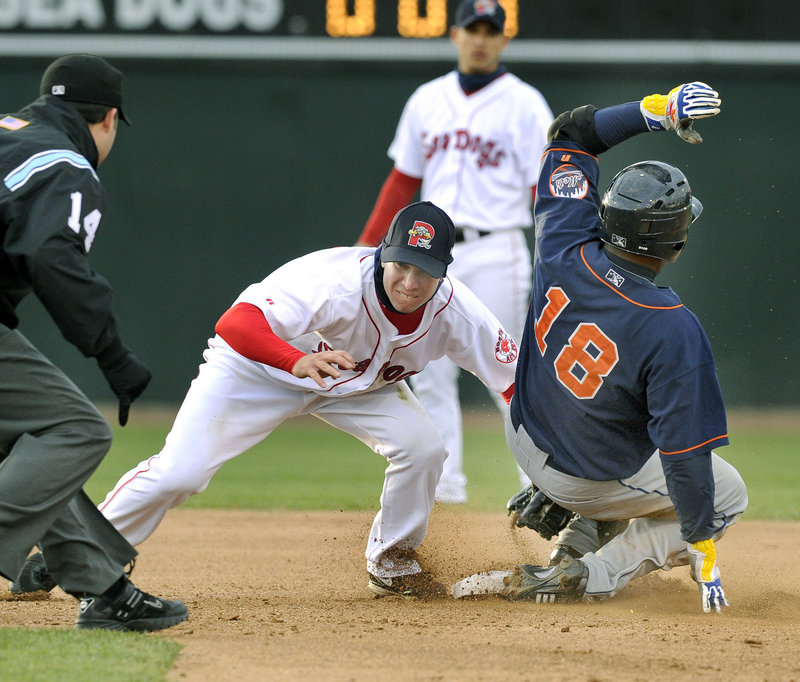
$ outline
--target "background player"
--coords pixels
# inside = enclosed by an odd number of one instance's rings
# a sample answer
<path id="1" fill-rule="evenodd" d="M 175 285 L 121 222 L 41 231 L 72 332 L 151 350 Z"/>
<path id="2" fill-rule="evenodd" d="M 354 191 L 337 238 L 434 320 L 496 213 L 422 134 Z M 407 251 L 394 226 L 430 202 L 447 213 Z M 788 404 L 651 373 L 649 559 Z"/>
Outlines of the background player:
<path id="1" fill-rule="evenodd" d="M 531 261 L 524 230 L 532 225 L 531 204 L 536 188 L 539 159 L 553 115 L 541 94 L 500 66 L 500 56 L 510 40 L 504 36 L 505 12 L 494 0 L 464 0 L 459 4 L 450 36 L 458 51 L 458 69 L 420 86 L 406 104 L 388 153 L 395 162 L 357 244 L 377 246 L 396 212 L 421 188 L 421 199 L 435 202 L 449 214 L 457 227 L 452 272 L 480 298 L 515 339 L 521 337 L 531 286 Z M 448 503 L 467 502 L 466 478 L 463 472 L 462 426 L 458 387 L 459 369 L 447 357 L 434 362 L 411 380 L 412 388 L 442 434 L 448 454 L 436 495 L 437 501 Z M 494 395 L 498 406 L 504 414 L 507 406 Z M 529 481 L 521 474 L 523 486 Z"/>
<path id="2" fill-rule="evenodd" d="M 489 388 L 511 398 L 517 348 L 495 317 L 461 282 L 445 275 L 453 255 L 454 226 L 445 212 L 427 201 L 400 210 L 380 248 L 336 248 L 315 252 L 285 264 L 262 281 L 247 288 L 217 324 L 198 376 L 192 383 L 162 451 L 124 475 L 100 507 L 107 519 L 135 546 L 151 535 L 167 511 L 205 488 L 222 464 L 258 443 L 288 418 L 309 413 L 357 438 L 388 460 L 380 508 L 370 531 L 366 553 L 370 588 L 377 596 L 427 596 L 445 591 L 419 565 L 413 552 L 423 541 L 446 451 L 438 433 L 404 380 L 423 369 L 429 361 L 446 355 L 481 379 Z"/>
<path id="3" fill-rule="evenodd" d="M 105 211 L 105 196 L 96 171 L 114 146 L 119 119 L 129 122 L 122 108 L 122 72 L 95 55 L 73 54 L 55 60 L 41 77 L 40 98 L 15 114 L 0 118 L 0 299 L 0 574 L 15 580 L 10 589 L 16 594 L 57 585 L 80 600 L 77 627 L 125 630 L 158 630 L 186 620 L 187 611 L 183 603 L 159 600 L 137 589 L 122 572 L 137 553 L 103 518 L 82 488 L 112 444 L 110 427 L 83 393 L 17 330 L 16 306 L 33 291 L 64 335 L 86 356 L 95 358 L 119 401 L 119 422 L 125 426 L 131 402 L 139 396 L 150 380 L 150 371 L 121 341 L 117 319 L 111 308 L 112 291 L 107 281 L 90 268 L 87 256 Z M 22 563 L 37 542 L 42 551 L 33 562 Z M 45 559 L 51 572 L 43 584 L 35 578 L 45 570 Z"/>
<path id="4" fill-rule="evenodd" d="M 688 564 L 700 588 L 703 611 L 720 610 L 726 603 L 716 562 L 715 543 L 748 505 L 745 485 L 736 470 L 710 450 L 728 443 L 725 409 L 708 340 L 700 324 L 671 289 L 653 284 L 666 262 L 676 261 L 702 208 L 681 170 L 660 161 L 645 161 L 625 168 L 612 180 L 601 201 L 597 188 L 599 169 L 596 155 L 636 134 L 651 130 L 675 130 L 686 142 L 701 142 L 692 120 L 717 115 L 721 101 L 715 91 L 702 82 L 682 85 L 667 94 L 597 111 L 588 105 L 560 115 L 551 127 L 543 161 L 536 210 L 538 255 L 531 306 L 520 352 L 516 388 L 506 423 L 507 442 L 535 485 L 558 504 L 595 520 L 633 519 L 627 529 L 598 550 L 577 559 L 568 556 L 554 567 L 518 566 L 506 580 L 505 594 L 513 599 L 552 601 L 613 595 L 633 579 L 650 571 Z"/>

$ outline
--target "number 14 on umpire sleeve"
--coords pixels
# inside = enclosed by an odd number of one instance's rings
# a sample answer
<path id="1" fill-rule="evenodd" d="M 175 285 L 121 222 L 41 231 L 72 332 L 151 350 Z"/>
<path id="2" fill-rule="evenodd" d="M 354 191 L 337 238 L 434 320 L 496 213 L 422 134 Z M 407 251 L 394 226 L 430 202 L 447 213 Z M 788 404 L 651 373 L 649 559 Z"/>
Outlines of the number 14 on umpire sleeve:
<path id="1" fill-rule="evenodd" d="M 83 226 L 86 236 L 84 242 L 85 250 L 88 254 L 100 223 L 102 215 L 98 209 L 94 209 L 83 218 Z M 79 192 L 74 192 L 70 194 L 71 206 L 70 214 L 67 220 L 67 226 L 78 235 L 80 232 L 81 224 L 80 217 L 82 205 L 82 194 Z"/>
<path id="2" fill-rule="evenodd" d="M 554 365 L 557 379 L 574 395 L 580 399 L 591 399 L 596 395 L 604 380 L 616 365 L 619 359 L 617 346 L 595 323 L 581 322 L 576 327 L 556 358 Z M 535 324 L 535 338 L 540 353 L 543 357 L 548 346 L 545 339 L 555 321 L 569 304 L 570 300 L 562 288 L 553 286 L 546 293 L 547 303 Z"/>

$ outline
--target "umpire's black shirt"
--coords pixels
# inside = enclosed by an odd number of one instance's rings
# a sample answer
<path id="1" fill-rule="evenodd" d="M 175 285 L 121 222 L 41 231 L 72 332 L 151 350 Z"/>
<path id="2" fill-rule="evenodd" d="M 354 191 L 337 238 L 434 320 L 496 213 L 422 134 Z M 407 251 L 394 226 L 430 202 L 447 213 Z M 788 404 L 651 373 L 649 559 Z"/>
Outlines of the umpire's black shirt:
<path id="1" fill-rule="evenodd" d="M 105 195 L 97 175 L 98 151 L 86 122 L 71 105 L 52 95 L 44 95 L 18 113 L 0 116 L 0 322 L 13 330 L 19 324 L 15 309 L 21 300 L 33 290 L 67 340 L 88 357 L 118 352 L 120 345 L 117 320 L 112 311 L 112 291 L 108 282 L 90 268 L 87 255 L 100 224 L 105 208 Z"/>

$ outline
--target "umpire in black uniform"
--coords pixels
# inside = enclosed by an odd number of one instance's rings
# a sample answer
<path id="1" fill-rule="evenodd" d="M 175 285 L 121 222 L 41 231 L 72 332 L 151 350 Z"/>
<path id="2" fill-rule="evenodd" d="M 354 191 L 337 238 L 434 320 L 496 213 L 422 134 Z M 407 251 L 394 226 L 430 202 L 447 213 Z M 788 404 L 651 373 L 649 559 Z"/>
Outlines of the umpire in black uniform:
<path id="1" fill-rule="evenodd" d="M 25 592 L 38 588 L 50 589 L 54 584 L 37 584 L 37 575 L 49 573 L 58 585 L 80 600 L 76 627 L 124 630 L 159 630 L 187 619 L 185 604 L 158 599 L 135 588 L 123 571 L 137 551 L 109 524 L 81 488 L 109 450 L 112 434 L 109 425 L 73 382 L 17 331 L 16 305 L 29 293 L 35 293 L 64 336 L 87 357 L 94 357 L 119 402 L 119 421 L 124 427 L 131 402 L 141 394 L 152 377 L 148 368 L 121 342 L 117 320 L 111 308 L 112 291 L 107 281 L 92 270 L 86 257 L 103 219 L 105 196 L 96 172 L 114 144 L 119 119 L 131 124 L 122 109 L 122 73 L 95 55 L 75 54 L 59 58 L 45 70 L 38 99 L 17 113 L 0 116 L 0 460 L 0 574 L 12 581 L 11 592 Z M 26 557 L 37 543 L 42 552 L 26 563 Z"/>

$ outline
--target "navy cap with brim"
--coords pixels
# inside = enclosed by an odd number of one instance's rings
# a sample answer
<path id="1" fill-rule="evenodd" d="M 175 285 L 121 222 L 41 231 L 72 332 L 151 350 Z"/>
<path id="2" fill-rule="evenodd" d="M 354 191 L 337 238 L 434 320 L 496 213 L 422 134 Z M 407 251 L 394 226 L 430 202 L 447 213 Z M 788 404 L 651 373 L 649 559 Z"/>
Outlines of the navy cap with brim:
<path id="1" fill-rule="evenodd" d="M 492 25 L 500 32 L 504 31 L 506 16 L 505 11 L 501 5 L 495 0 L 463 0 L 456 10 L 455 21 L 455 25 L 462 28 L 466 28 L 479 21 L 486 21 Z"/>
<path id="2" fill-rule="evenodd" d="M 445 211 L 428 201 L 421 201 L 409 205 L 399 211 L 395 216 L 382 242 L 381 253 L 381 262 L 398 262 L 407 263 L 418 267 L 433 277 L 439 279 L 446 274 L 447 266 L 453 261 L 452 250 L 455 239 L 455 229 L 452 221 Z"/>
<path id="3" fill-rule="evenodd" d="M 381 251 L 381 262 L 396 262 L 407 263 L 418 267 L 434 278 L 439 279 L 443 277 L 446 272 L 447 267 L 445 263 L 438 259 L 427 255 L 421 252 L 401 246 L 384 246 Z"/>

